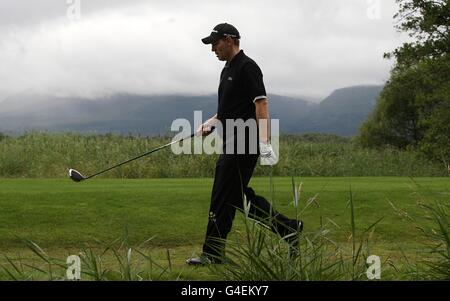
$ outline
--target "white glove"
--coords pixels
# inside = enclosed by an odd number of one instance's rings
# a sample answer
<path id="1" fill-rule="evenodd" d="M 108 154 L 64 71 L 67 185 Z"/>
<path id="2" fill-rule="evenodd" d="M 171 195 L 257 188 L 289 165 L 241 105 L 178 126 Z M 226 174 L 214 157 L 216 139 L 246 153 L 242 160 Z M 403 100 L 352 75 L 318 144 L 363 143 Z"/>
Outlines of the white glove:
<path id="1" fill-rule="evenodd" d="M 260 164 L 263 165 L 275 165 L 278 161 L 278 159 L 270 143 L 259 142 L 260 158 Z"/>

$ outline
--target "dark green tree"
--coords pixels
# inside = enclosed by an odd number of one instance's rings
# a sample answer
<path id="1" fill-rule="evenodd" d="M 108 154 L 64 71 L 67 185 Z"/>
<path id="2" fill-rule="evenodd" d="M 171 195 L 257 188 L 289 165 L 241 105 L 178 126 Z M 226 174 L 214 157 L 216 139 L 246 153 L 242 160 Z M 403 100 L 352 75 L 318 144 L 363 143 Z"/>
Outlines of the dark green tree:
<path id="1" fill-rule="evenodd" d="M 400 23 L 397 28 L 408 33 L 415 41 L 405 44 L 384 56 L 388 58 L 396 58 L 396 64 L 381 94 L 375 109 L 360 129 L 358 140 L 362 145 L 370 147 L 382 147 L 386 145 L 396 146 L 401 148 L 412 147 L 417 147 L 433 158 L 448 164 L 450 160 L 450 42 L 449 34 L 450 30 L 450 5 L 448 1 L 398 0 L 400 11 L 394 16 Z"/>
<path id="2" fill-rule="evenodd" d="M 399 31 L 408 33 L 409 36 L 414 39 L 412 42 L 405 43 L 400 47 L 389 53 L 385 53 L 385 58 L 390 58 L 395 57 L 397 61 L 397 68 L 409 67 L 424 59 L 431 58 L 437 58 L 450 52 L 450 0 L 437 0 L 433 1 L 425 0 L 395 0 L 399 5 L 399 12 L 393 16 L 399 23 L 395 26 Z"/>

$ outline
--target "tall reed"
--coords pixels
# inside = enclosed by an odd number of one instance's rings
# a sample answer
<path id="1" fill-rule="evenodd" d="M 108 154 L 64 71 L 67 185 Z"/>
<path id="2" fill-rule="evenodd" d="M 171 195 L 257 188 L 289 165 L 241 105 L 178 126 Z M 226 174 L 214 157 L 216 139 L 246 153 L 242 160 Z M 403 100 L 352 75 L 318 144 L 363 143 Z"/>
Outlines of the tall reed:
<path id="1" fill-rule="evenodd" d="M 113 134 L 99 135 L 83 135 L 70 133 L 56 134 L 37 132 L 30 132 L 21 136 L 3 138 L 0 142 L 0 177 L 27 177 L 31 178 L 54 177 L 66 177 L 68 168 L 74 168 L 88 174 L 95 172 L 146 152 L 170 141 L 171 137 L 158 137 L 122 136 Z M 275 176 L 289 176 L 293 174 L 301 176 L 449 176 L 448 170 L 439 162 L 432 162 L 412 150 L 401 151 L 389 148 L 374 150 L 362 149 L 346 138 L 323 135 L 305 135 L 301 136 L 280 136 L 280 161 L 271 171 L 258 165 L 255 171 L 255 176 L 269 176 L 270 171 Z M 104 174 L 102 177 L 119 178 L 212 177 L 217 155 L 190 155 L 186 154 L 176 155 L 168 148 Z"/>

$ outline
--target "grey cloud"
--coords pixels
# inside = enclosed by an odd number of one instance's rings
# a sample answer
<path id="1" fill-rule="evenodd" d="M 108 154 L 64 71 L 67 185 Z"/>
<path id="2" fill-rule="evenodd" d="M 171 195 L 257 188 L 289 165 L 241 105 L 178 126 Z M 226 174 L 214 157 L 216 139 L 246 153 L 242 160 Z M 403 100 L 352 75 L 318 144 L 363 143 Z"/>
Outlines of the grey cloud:
<path id="1" fill-rule="evenodd" d="M 96 12 L 108 9 L 119 9 L 126 6 L 138 4 L 143 2 L 146 0 L 129 0 L 125 1 L 121 0 L 39 0 L 35 1 L 25 0 L 2 0 L 0 3 L 0 27 L 17 26 L 35 26 L 40 23 L 50 21 L 54 19 L 63 19 L 67 17 L 67 13 L 75 3 L 80 3 L 81 11 L 83 15 L 88 16 Z"/>
<path id="2" fill-rule="evenodd" d="M 147 94 L 180 93 L 187 94 L 216 93 L 219 72 L 222 66 L 210 52 L 210 48 L 201 44 L 200 38 L 209 33 L 214 24 L 225 21 L 236 25 L 242 34 L 242 48 L 259 63 L 263 70 L 268 91 L 276 94 L 322 96 L 337 88 L 359 84 L 381 84 L 388 76 L 392 63 L 383 59 L 381 54 L 394 48 L 403 40 L 393 29 L 392 16 L 396 10 L 394 0 L 381 0 L 380 19 L 371 20 L 368 15 L 369 2 L 364 0 L 330 1 L 326 0 L 306 1 L 187 1 L 143 1 L 81 0 L 82 18 L 78 21 L 72 22 L 64 16 L 68 6 L 66 0 L 44 0 L 40 1 L 9 0 L 0 2 L 0 83 L 0 95 L 29 91 L 44 93 L 93 97 L 120 92 Z"/>

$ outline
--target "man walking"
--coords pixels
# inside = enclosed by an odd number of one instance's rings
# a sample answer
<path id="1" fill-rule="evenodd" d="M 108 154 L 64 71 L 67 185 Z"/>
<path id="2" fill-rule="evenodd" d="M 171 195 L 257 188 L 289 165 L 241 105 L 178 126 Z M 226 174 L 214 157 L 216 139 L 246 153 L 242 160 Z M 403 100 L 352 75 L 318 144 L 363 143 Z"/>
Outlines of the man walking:
<path id="1" fill-rule="evenodd" d="M 197 133 L 204 136 L 209 135 L 214 127 L 219 127 L 223 129 L 223 151 L 216 164 L 215 175 L 211 198 L 209 217 L 203 251 L 200 257 L 190 258 L 186 262 L 192 265 L 201 265 L 207 263 L 222 263 L 225 248 L 224 241 L 231 229 L 237 207 L 243 210 L 244 196 L 250 204 L 249 216 L 265 223 L 275 232 L 286 239 L 292 246 L 298 244 L 298 235 L 288 235 L 301 231 L 304 227 L 302 221 L 290 219 L 274 210 L 266 199 L 257 195 L 248 185 L 259 156 L 263 165 L 272 165 L 276 163 L 277 159 L 270 142 L 268 98 L 266 94 L 262 73 L 258 65 L 240 49 L 240 35 L 237 29 L 230 24 L 222 23 L 215 27 L 210 35 L 201 41 L 205 44 L 211 44 L 212 50 L 220 61 L 227 61 L 221 73 L 218 95 L 218 109 L 216 114 L 199 127 Z M 228 126 L 238 124 L 235 120 L 241 120 L 248 126 L 235 128 Z M 256 132 L 250 129 L 252 124 L 256 127 Z"/>

